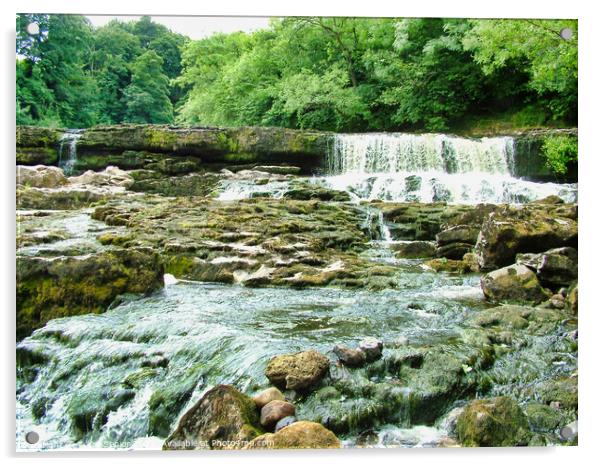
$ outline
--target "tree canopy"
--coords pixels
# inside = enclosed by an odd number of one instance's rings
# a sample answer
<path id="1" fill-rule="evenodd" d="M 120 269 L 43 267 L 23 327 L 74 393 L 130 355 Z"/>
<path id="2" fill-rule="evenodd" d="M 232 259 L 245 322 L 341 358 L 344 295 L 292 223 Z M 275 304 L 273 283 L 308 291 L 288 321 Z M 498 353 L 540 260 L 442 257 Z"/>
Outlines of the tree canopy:
<path id="1" fill-rule="evenodd" d="M 295 18 L 273 19 L 267 29 L 251 32 L 219 33 L 194 42 L 145 17 L 129 23 L 115 21 L 96 29 L 83 17 L 75 15 L 17 15 L 17 123 L 80 127 L 103 123 L 137 122 L 227 126 L 257 125 L 341 131 L 421 130 L 438 131 L 456 128 L 468 120 L 512 114 L 528 125 L 576 124 L 577 113 L 577 22 L 573 20 L 507 20 L 363 18 Z M 34 20 L 40 27 L 40 35 L 30 36 L 25 27 Z M 567 41 L 559 32 L 568 26 L 574 33 Z"/>

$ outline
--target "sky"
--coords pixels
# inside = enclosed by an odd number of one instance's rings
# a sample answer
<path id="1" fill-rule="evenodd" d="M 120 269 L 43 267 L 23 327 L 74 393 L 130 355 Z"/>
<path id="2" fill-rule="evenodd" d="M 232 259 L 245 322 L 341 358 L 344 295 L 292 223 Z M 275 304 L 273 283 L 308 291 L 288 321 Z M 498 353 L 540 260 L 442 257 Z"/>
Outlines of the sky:
<path id="1" fill-rule="evenodd" d="M 251 31 L 268 27 L 269 17 L 228 17 L 224 16 L 220 17 L 194 16 L 151 16 L 153 21 L 164 25 L 174 32 L 182 34 L 194 39 L 199 39 L 209 36 L 215 32 L 224 32 Z M 139 19 L 141 16 L 119 16 L 87 15 L 87 17 L 95 27 L 100 27 L 115 19 L 122 21 L 130 21 Z"/>

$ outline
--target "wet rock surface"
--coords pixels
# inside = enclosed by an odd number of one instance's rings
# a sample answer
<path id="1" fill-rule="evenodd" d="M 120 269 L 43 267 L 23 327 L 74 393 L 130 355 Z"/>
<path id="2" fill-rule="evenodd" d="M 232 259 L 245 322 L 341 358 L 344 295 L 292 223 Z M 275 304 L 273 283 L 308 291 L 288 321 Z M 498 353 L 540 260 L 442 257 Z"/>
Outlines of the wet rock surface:
<path id="1" fill-rule="evenodd" d="M 40 420 L 49 419 L 59 402 L 70 408 L 61 423 L 79 443 L 151 436 L 177 441 L 164 448 L 207 448 L 240 448 L 336 448 L 344 446 L 419 446 L 565 444 L 555 431 L 577 418 L 577 207 L 554 199 L 524 206 L 354 202 L 349 194 L 296 177 L 304 168 L 252 161 L 234 170 L 206 172 L 182 154 L 161 162 L 145 153 L 145 168 L 125 172 L 119 169 L 85 173 L 48 187 L 23 184 L 18 187 L 19 226 L 17 237 L 19 398 Z M 220 199 L 226 189 L 252 186 L 251 199 Z M 499 436 L 500 424 L 515 426 L 526 435 Z M 468 404 L 461 421 L 450 421 L 452 411 Z M 477 395 L 491 397 L 477 405 L 469 404 Z M 163 273 L 176 277 L 164 289 Z M 123 429 L 119 412 L 128 413 Z M 514 402 L 495 401 L 504 394 Z M 276 386 L 262 391 L 268 380 Z M 73 386 L 77 395 L 62 390 Z"/>
<path id="2" fill-rule="evenodd" d="M 316 351 L 311 350 L 289 355 L 277 356 L 270 360 L 265 370 L 266 377 L 274 384 L 281 387 L 292 390 L 306 390 L 312 387 L 324 377 L 328 370 L 330 363 L 327 357 Z"/>
<path id="3" fill-rule="evenodd" d="M 539 282 L 535 273 L 530 269 L 523 265 L 518 264 L 509 266 L 490 272 L 482 277 L 481 284 L 485 297 L 493 301 L 508 302 L 528 302 L 537 304 L 549 298 L 550 294 L 546 292 Z"/>
<path id="4" fill-rule="evenodd" d="M 245 447 L 247 449 L 324 449 L 341 448 L 340 442 L 333 433 L 318 423 L 303 421 L 298 421 L 280 430 L 274 434 L 265 434 L 256 438 Z"/>
<path id="5" fill-rule="evenodd" d="M 527 418 L 517 403 L 508 397 L 500 397 L 491 399 L 472 401 L 464 410 L 457 422 L 458 437 L 464 446 L 524 446 L 528 444 L 531 436 Z"/>
<path id="6" fill-rule="evenodd" d="M 163 449 L 170 450 L 229 449 L 239 449 L 251 440 L 261 434 L 261 430 L 256 427 L 259 421 L 254 403 L 251 399 L 230 386 L 220 385 L 207 392 L 180 420 L 177 429 L 166 439 Z"/>

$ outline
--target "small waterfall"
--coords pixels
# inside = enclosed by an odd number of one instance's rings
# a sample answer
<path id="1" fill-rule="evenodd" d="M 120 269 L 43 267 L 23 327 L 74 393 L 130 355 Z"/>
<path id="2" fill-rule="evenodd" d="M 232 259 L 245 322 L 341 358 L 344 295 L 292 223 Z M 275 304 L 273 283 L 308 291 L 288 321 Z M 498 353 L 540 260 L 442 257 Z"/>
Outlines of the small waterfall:
<path id="1" fill-rule="evenodd" d="M 512 137 L 504 137 L 473 139 L 454 137 L 441 134 L 425 134 L 421 135 L 405 134 L 341 134 L 336 136 L 332 149 L 328 155 L 327 167 L 330 174 L 355 173 L 439 172 L 450 173 L 461 173 L 476 172 L 496 174 L 510 174 L 510 168 L 514 158 L 514 142 Z"/>
<path id="2" fill-rule="evenodd" d="M 389 229 L 384 220 L 383 212 L 379 209 L 371 207 L 366 207 L 366 215 L 361 228 L 369 235 L 371 240 L 376 241 L 381 241 L 389 243 L 393 240 Z"/>
<path id="3" fill-rule="evenodd" d="M 381 200 L 398 202 L 505 203 L 525 203 L 551 195 L 557 195 L 568 202 L 577 202 L 577 184 L 536 183 L 513 177 L 515 158 L 514 139 L 508 136 L 471 139 L 439 134 L 372 133 L 368 134 L 340 134 L 335 136 L 326 158 L 327 176 L 314 179 L 314 182 L 336 189 L 348 191 L 355 200 Z"/>
<path id="4" fill-rule="evenodd" d="M 83 130 L 77 129 L 69 130 L 64 133 L 61 138 L 59 148 L 59 167 L 62 168 L 66 175 L 71 175 L 73 172 L 75 164 L 77 160 L 77 143 L 83 133 Z"/>

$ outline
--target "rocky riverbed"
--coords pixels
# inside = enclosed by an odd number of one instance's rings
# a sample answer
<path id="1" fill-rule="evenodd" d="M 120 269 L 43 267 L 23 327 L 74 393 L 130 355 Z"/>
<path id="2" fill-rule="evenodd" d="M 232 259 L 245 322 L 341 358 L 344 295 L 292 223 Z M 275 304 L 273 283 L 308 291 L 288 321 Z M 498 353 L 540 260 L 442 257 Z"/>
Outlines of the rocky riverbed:
<path id="1" fill-rule="evenodd" d="M 356 189 L 308 176 L 296 165 L 258 161 L 250 165 L 179 173 L 173 162 L 165 158 L 131 170 L 112 167 L 68 177 L 60 168 L 49 166 L 17 167 L 17 443 L 19 449 L 110 448 L 138 449 L 407 447 L 494 446 L 575 444 L 577 419 L 578 211 L 574 196 L 559 188 L 554 196 L 538 187 L 520 203 L 404 202 L 361 196 Z M 29 446 L 23 436 L 35 429 L 42 443 Z"/>

